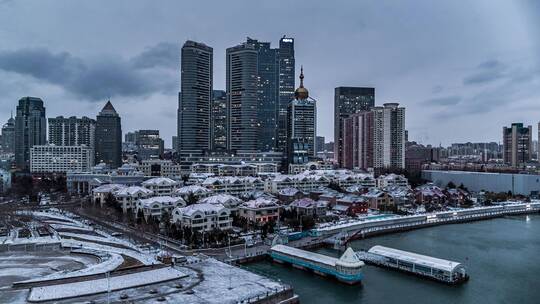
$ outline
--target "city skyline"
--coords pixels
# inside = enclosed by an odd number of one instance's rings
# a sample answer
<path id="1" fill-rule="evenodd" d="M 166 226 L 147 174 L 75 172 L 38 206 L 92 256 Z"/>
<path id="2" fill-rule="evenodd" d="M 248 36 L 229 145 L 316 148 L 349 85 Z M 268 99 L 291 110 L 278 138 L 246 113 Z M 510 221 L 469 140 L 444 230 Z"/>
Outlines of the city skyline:
<path id="1" fill-rule="evenodd" d="M 123 7 L 131 17 L 124 19 L 115 14 L 115 3 L 100 8 L 96 3 L 76 7 L 68 3 L 31 4 L 3 1 L 0 13 L 0 36 L 5 43 L 0 50 L 0 87 L 5 94 L 0 99 L 0 121 L 6 122 L 17 100 L 23 96 L 38 96 L 46 103 L 48 116 L 95 116 L 109 96 L 123 119 L 125 131 L 141 129 L 159 129 L 168 146 L 176 128 L 176 111 L 179 87 L 180 47 L 188 38 L 200 41 L 214 48 L 214 89 L 225 89 L 225 48 L 242 42 L 246 37 L 271 42 L 275 48 L 283 34 L 295 39 L 296 70 L 303 64 L 310 77 L 310 94 L 319 101 L 318 133 L 331 141 L 333 137 L 333 116 L 321 113 L 333 113 L 334 88 L 340 86 L 374 87 L 377 91 L 376 106 L 388 102 L 398 102 L 408 109 L 407 129 L 411 140 L 434 145 L 456 142 L 500 141 L 500 127 L 518 121 L 535 126 L 540 118 L 540 109 L 537 104 L 540 69 L 534 54 L 539 49 L 535 21 L 539 13 L 538 5 L 531 2 L 490 4 L 480 1 L 471 4 L 466 13 L 458 3 L 442 2 L 436 7 L 417 1 L 422 15 L 408 10 L 406 4 L 366 3 L 353 4 L 346 12 L 323 2 L 291 4 L 290 10 L 280 10 L 280 3 L 264 4 L 265 15 L 260 20 L 251 16 L 231 24 L 224 21 L 240 6 L 253 4 L 230 3 L 228 7 L 207 3 L 209 17 L 203 27 L 193 21 L 207 11 L 185 4 L 174 10 L 173 3 L 147 9 L 141 1 Z M 77 10 L 94 11 L 94 15 L 81 16 L 80 21 L 67 28 L 60 26 L 68 16 L 77 16 Z M 22 23 L 15 21 L 30 10 L 42 12 L 32 22 Z M 118 22 L 93 22 L 114 17 Z M 304 8 L 316 15 L 295 13 Z M 312 22 L 312 18 L 325 20 L 319 24 Z M 507 20 L 498 25 L 489 20 Z M 28 62 L 43 62 L 43 65 L 29 65 Z M 152 19 L 157 16 L 163 16 L 158 23 Z M 89 40 L 76 39 L 82 36 Z"/>

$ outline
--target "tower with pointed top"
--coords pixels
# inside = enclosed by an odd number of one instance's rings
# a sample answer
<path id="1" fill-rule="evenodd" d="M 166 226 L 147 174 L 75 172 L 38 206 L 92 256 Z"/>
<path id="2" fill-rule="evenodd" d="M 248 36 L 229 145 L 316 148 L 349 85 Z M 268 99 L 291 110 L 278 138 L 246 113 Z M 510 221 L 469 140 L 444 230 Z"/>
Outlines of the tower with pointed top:
<path id="1" fill-rule="evenodd" d="M 15 120 L 13 117 L 13 113 L 12 111 L 10 119 L 8 119 L 7 123 L 2 126 L 1 135 L 1 143 L 0 141 L 2 151 L 5 153 L 14 153 L 15 149 Z"/>
<path id="2" fill-rule="evenodd" d="M 316 106 L 316 100 L 310 97 L 308 91 L 303 82 L 304 78 L 303 68 L 302 66 L 300 76 L 300 86 L 296 89 L 294 94 L 295 98 L 291 100 L 288 106 L 288 118 L 287 137 L 288 147 L 287 152 L 289 164 L 301 164 L 306 163 L 316 156 L 315 146 L 317 113 Z"/>
<path id="3" fill-rule="evenodd" d="M 113 169 L 120 167 L 122 163 L 122 140 L 121 119 L 112 104 L 109 100 L 103 108 L 96 118 L 95 143 L 95 163 L 97 164 L 103 162 Z"/>

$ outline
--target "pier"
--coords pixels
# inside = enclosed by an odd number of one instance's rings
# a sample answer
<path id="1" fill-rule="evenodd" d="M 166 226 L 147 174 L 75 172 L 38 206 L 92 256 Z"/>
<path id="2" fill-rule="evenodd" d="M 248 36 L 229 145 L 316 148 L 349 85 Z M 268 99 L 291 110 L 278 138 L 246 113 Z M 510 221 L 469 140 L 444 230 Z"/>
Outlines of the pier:
<path id="1" fill-rule="evenodd" d="M 279 244 L 271 247 L 269 254 L 275 262 L 289 264 L 298 269 L 309 270 L 322 276 L 330 276 L 334 277 L 340 281 L 349 284 L 353 284 L 360 283 L 362 279 L 362 268 L 364 264 L 357 256 L 355 252 L 349 247 L 339 259 L 320 254 L 307 251 L 289 246 Z"/>
<path id="2" fill-rule="evenodd" d="M 449 284 L 456 284 L 467 281 L 469 277 L 464 266 L 460 263 L 396 249 L 377 245 L 373 247 L 366 252 L 356 252 L 358 259 L 370 264 L 398 270 Z"/>
<path id="3" fill-rule="evenodd" d="M 406 216 L 397 216 L 393 217 L 369 220 L 356 220 L 339 223 L 330 223 L 326 225 L 322 225 L 312 231 L 313 236 L 325 238 L 327 244 L 333 244 L 336 249 L 342 247 L 352 240 L 387 233 L 396 232 L 440 225 L 460 223 L 500 217 L 507 215 L 513 215 L 535 213 L 540 212 L 540 201 L 534 201 L 525 203 L 510 203 L 493 206 L 462 209 L 425 214 Z"/>

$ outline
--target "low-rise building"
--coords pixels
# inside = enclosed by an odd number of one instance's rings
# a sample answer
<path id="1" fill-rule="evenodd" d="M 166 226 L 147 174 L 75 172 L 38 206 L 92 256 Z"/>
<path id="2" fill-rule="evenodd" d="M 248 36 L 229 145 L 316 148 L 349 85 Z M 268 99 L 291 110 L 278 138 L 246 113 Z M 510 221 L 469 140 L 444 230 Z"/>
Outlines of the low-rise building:
<path id="1" fill-rule="evenodd" d="M 363 214 L 367 213 L 369 208 L 369 204 L 367 200 L 359 196 L 353 195 L 347 195 L 336 200 L 336 205 L 332 208 L 336 211 L 342 214 L 352 215 Z"/>
<path id="2" fill-rule="evenodd" d="M 142 182 L 142 186 L 153 191 L 156 196 L 171 196 L 178 187 L 179 183 L 176 181 L 169 178 L 163 177 L 153 178 Z"/>
<path id="3" fill-rule="evenodd" d="M 372 188 L 367 192 L 361 196 L 366 199 L 369 205 L 369 209 L 386 210 L 392 206 L 394 206 L 394 202 L 393 198 L 390 194 L 385 191 L 381 190 L 377 188 Z"/>
<path id="4" fill-rule="evenodd" d="M 216 176 L 256 176 L 269 174 L 276 173 L 278 168 L 277 164 L 273 163 L 265 163 L 258 162 L 254 163 L 225 164 L 213 163 L 196 163 L 191 165 L 191 173 L 211 173 Z"/>
<path id="5" fill-rule="evenodd" d="M 278 199 L 283 203 L 289 203 L 293 201 L 301 198 L 305 196 L 305 194 L 301 191 L 295 188 L 291 187 L 289 188 L 285 188 L 280 190 L 277 195 Z"/>
<path id="6" fill-rule="evenodd" d="M 218 205 L 222 205 L 226 208 L 231 211 L 231 215 L 237 212 L 239 207 L 243 202 L 240 198 L 227 194 L 216 194 L 204 198 L 198 201 L 197 203 Z"/>
<path id="7" fill-rule="evenodd" d="M 255 177 L 210 177 L 205 180 L 202 185 L 216 193 L 227 193 L 233 195 L 237 195 L 254 190 L 264 190 L 264 184 L 261 178 Z"/>
<path id="8" fill-rule="evenodd" d="M 260 198 L 248 201 L 239 206 L 239 216 L 245 218 L 249 222 L 257 225 L 261 225 L 267 222 L 274 221 L 274 222 L 278 221 L 279 217 L 279 211 L 280 207 L 275 200 L 268 199 L 264 198 Z"/>
<path id="9" fill-rule="evenodd" d="M 325 215 L 328 208 L 328 202 L 324 201 L 315 201 L 309 198 L 303 198 L 294 201 L 288 205 L 293 210 L 299 215 L 318 216 Z"/>
<path id="10" fill-rule="evenodd" d="M 432 184 L 428 184 L 417 187 L 414 191 L 415 193 L 416 202 L 422 204 L 442 204 L 446 202 L 447 198 L 442 189 Z"/>
<path id="11" fill-rule="evenodd" d="M 188 170 L 183 170 L 181 165 L 176 163 L 171 160 L 151 159 L 147 159 L 140 162 L 138 169 L 142 172 L 147 176 L 158 176 L 170 178 L 175 180 L 179 180 L 183 175 L 187 175 L 191 172 Z"/>
<path id="12" fill-rule="evenodd" d="M 176 208 L 172 211 L 172 215 L 171 222 L 181 227 L 188 227 L 193 231 L 204 232 L 202 231 L 208 232 L 215 229 L 226 230 L 231 229 L 232 221 L 229 210 L 222 205 L 218 204 L 200 203 L 202 204 L 194 204 L 186 207 Z"/>
<path id="13" fill-rule="evenodd" d="M 181 187 L 175 190 L 174 195 L 177 196 L 181 197 L 186 201 L 190 203 L 193 203 L 212 194 L 212 191 L 208 189 L 205 187 L 198 185 L 191 185 L 187 186 Z"/>
<path id="14" fill-rule="evenodd" d="M 267 179 L 265 183 L 265 191 L 272 193 L 277 194 L 282 190 L 288 188 L 295 188 L 301 191 L 305 192 L 309 192 L 317 189 L 321 187 L 328 186 L 330 183 L 330 179 L 323 175 L 308 171 L 303 173 L 294 175 L 287 175 L 281 174 L 276 176 L 272 178 Z"/>
<path id="15" fill-rule="evenodd" d="M 148 217 L 152 217 L 160 221 L 164 213 L 172 214 L 172 210 L 176 208 L 181 208 L 186 206 L 186 202 L 180 197 L 164 196 L 157 196 L 148 198 L 145 199 L 141 199 L 136 202 L 136 209 L 133 209 L 138 216 L 141 212 L 146 222 L 150 218 Z"/>
<path id="16" fill-rule="evenodd" d="M 68 172 L 86 172 L 90 171 L 94 164 L 94 153 L 93 149 L 84 145 L 78 146 L 66 146 L 44 145 L 35 145 L 30 148 L 30 172 L 34 174 L 64 174 Z"/>
<path id="17" fill-rule="evenodd" d="M 377 187 L 382 188 L 388 187 L 391 186 L 395 186 L 408 187 L 408 182 L 407 178 L 402 175 L 399 175 L 391 173 L 392 174 L 380 175 L 377 179 Z"/>
<path id="18" fill-rule="evenodd" d="M 141 186 L 130 186 L 128 187 L 123 187 L 113 192 L 113 194 L 118 204 L 121 205 L 123 213 L 127 213 L 128 210 L 132 210 L 136 205 L 136 201 L 147 198 L 154 195 L 153 191 Z"/>
<path id="19" fill-rule="evenodd" d="M 114 197 L 114 193 L 119 190 L 124 188 L 127 186 L 120 184 L 105 184 L 100 186 L 93 188 L 92 191 L 92 202 L 98 204 L 100 204 L 100 206 L 103 206 L 108 196 Z"/>

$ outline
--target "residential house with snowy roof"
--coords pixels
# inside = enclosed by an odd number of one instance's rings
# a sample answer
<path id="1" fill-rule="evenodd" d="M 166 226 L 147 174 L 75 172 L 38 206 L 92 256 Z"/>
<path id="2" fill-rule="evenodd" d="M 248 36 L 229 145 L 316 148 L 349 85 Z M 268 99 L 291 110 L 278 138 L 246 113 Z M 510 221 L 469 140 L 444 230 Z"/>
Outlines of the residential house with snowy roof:
<path id="1" fill-rule="evenodd" d="M 302 198 L 296 200 L 289 204 L 289 206 L 292 210 L 296 211 L 297 214 L 301 215 L 316 216 L 320 216 L 325 215 L 328 208 L 328 202 L 324 201 L 316 201 L 312 199 L 308 198 Z"/>
<path id="2" fill-rule="evenodd" d="M 128 187 L 124 187 L 114 192 L 113 194 L 118 204 L 120 204 L 122 208 L 123 213 L 127 213 L 128 210 L 135 208 L 137 200 L 144 199 L 154 195 L 153 191 L 144 187 L 138 186 L 130 186 Z"/>
<path id="3" fill-rule="evenodd" d="M 278 221 L 279 217 L 279 212 L 280 206 L 278 205 L 276 200 L 263 198 L 259 198 L 244 203 L 239 206 L 239 216 L 244 218 L 248 220 L 248 222 L 254 223 L 258 225 L 261 225 L 267 222 L 274 221 L 274 222 Z"/>
<path id="4" fill-rule="evenodd" d="M 232 225 L 232 219 L 230 215 L 230 211 L 222 205 L 218 204 L 202 203 L 198 204 L 194 204 L 186 207 L 176 208 L 172 211 L 172 215 L 171 222 L 180 226 L 181 227 L 187 227 L 195 231 L 204 232 L 209 232 L 215 229 L 226 230 L 231 229 Z"/>
<path id="5" fill-rule="evenodd" d="M 179 184 L 178 182 L 172 179 L 165 177 L 158 177 L 147 180 L 142 183 L 142 186 L 153 191 L 155 195 L 160 196 L 168 196 L 172 195 L 177 188 L 178 188 Z"/>
<path id="6" fill-rule="evenodd" d="M 125 185 L 119 184 L 105 184 L 92 189 L 92 202 L 95 203 L 99 204 L 102 208 L 103 204 L 108 196 L 113 194 L 116 191 L 126 187 Z"/>
<path id="7" fill-rule="evenodd" d="M 384 175 L 380 175 L 377 179 L 377 187 L 382 188 L 393 186 L 408 187 L 409 185 L 408 180 L 405 176 L 392 173 Z"/>
<path id="8" fill-rule="evenodd" d="M 190 203 L 190 204 L 195 202 L 212 194 L 212 191 L 205 187 L 198 185 L 191 185 L 187 186 L 181 187 L 174 191 L 174 195 L 177 196 L 182 197 L 186 202 Z M 194 200 L 193 202 L 190 200 Z"/>
<path id="9" fill-rule="evenodd" d="M 252 190 L 264 190 L 264 184 L 261 178 L 255 177 L 240 177 L 236 176 L 234 177 L 225 176 L 221 177 L 210 177 L 205 180 L 201 185 L 217 193 L 225 193 L 233 195 L 239 195 L 243 193 L 248 192 Z"/>
<path id="10" fill-rule="evenodd" d="M 162 216 L 166 211 L 170 215 L 174 208 L 186 207 L 186 203 L 181 197 L 163 196 L 157 196 L 148 198 L 144 199 L 141 199 L 136 202 L 136 207 L 134 211 L 137 216 L 141 211 L 143 215 L 146 222 L 150 217 L 154 217 L 152 218 L 160 220 Z"/>

